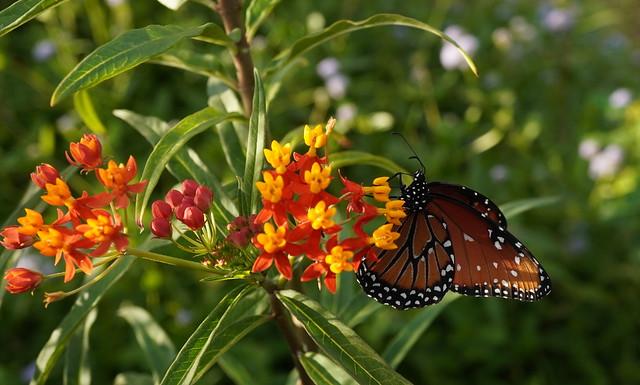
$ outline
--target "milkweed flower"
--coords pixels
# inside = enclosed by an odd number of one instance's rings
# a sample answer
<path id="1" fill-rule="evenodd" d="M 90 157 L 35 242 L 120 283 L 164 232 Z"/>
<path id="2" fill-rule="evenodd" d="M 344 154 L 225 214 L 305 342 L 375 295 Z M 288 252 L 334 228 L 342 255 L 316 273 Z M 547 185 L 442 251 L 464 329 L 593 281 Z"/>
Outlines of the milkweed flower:
<path id="1" fill-rule="evenodd" d="M 8 226 L 3 229 L 0 234 L 3 238 L 0 244 L 7 249 L 14 250 L 25 248 L 31 246 L 35 242 L 35 238 L 31 235 L 27 235 L 20 232 L 20 226 Z"/>
<path id="2" fill-rule="evenodd" d="M 44 277 L 41 273 L 25 268 L 12 268 L 7 271 L 4 277 L 6 284 L 6 290 L 12 294 L 17 294 L 27 292 L 33 292 L 41 283 Z"/>
<path id="3" fill-rule="evenodd" d="M 102 146 L 97 136 L 93 134 L 85 134 L 78 143 L 75 142 L 70 144 L 69 152 L 65 152 L 65 154 L 69 163 L 80 168 L 85 172 L 91 171 L 101 166 L 102 164 Z"/>
<path id="4" fill-rule="evenodd" d="M 143 181 L 132 184 L 128 183 L 135 178 L 137 171 L 137 165 L 134 157 L 130 156 L 125 166 L 123 163 L 118 164 L 112 160 L 109 161 L 106 169 L 96 169 L 96 176 L 99 181 L 113 196 L 116 208 L 126 208 L 129 204 L 129 197 L 143 191 L 147 182 Z"/>
<path id="5" fill-rule="evenodd" d="M 265 158 L 269 164 L 273 167 L 278 174 L 283 174 L 286 170 L 286 168 L 289 164 L 291 160 L 291 145 L 288 143 L 282 146 L 278 141 L 273 140 L 271 145 L 271 149 L 264 149 L 264 154 Z"/>
<path id="6" fill-rule="evenodd" d="M 399 238 L 400 234 L 397 232 L 392 231 L 392 224 L 388 223 L 377 228 L 370 239 L 370 243 L 373 243 L 377 247 L 381 249 L 388 250 L 396 249 L 398 245 L 394 244 L 395 240 Z"/>
<path id="7" fill-rule="evenodd" d="M 17 222 L 21 225 L 18 230 L 22 234 L 29 235 L 31 236 L 36 235 L 39 230 L 44 226 L 44 221 L 42 216 L 39 212 L 27 208 L 25 210 L 26 216 L 18 218 Z"/>
<path id="8" fill-rule="evenodd" d="M 124 251 L 128 245 L 128 240 L 123 232 L 123 226 L 119 216 L 113 216 L 108 212 L 104 210 L 93 210 L 94 218 L 90 218 L 86 219 L 86 223 L 76 226 L 76 230 L 80 233 L 87 239 L 94 243 L 97 247 L 90 255 L 95 256 L 103 255 L 109 248 L 113 244 L 116 250 L 120 252 Z"/>
<path id="9" fill-rule="evenodd" d="M 44 163 L 38 166 L 37 165 L 35 172 L 31 173 L 31 178 L 34 183 L 42 189 L 45 189 L 46 184 L 55 184 L 57 179 L 61 177 L 57 169 L 49 164 Z"/>

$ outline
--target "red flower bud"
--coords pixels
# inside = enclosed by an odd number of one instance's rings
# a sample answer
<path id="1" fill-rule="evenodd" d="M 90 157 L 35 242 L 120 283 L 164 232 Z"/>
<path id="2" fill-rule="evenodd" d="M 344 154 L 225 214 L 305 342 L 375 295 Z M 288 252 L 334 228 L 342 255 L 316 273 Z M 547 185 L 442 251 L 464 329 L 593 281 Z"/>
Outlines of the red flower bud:
<path id="1" fill-rule="evenodd" d="M 151 230 L 154 235 L 160 238 L 170 238 L 172 233 L 171 225 L 168 219 L 160 217 L 156 217 L 158 218 L 153 219 L 151 223 Z"/>
<path id="2" fill-rule="evenodd" d="M 32 245 L 35 241 L 34 237 L 30 235 L 20 234 L 18 226 L 9 226 L 0 231 L 0 236 L 5 237 L 0 243 L 3 246 L 7 249 L 15 250 L 25 248 Z"/>
<path id="3" fill-rule="evenodd" d="M 34 290 L 39 286 L 43 279 L 43 274 L 24 268 L 12 268 L 7 271 L 4 278 L 7 282 L 6 289 L 10 294 L 17 294 Z"/>
<path id="4" fill-rule="evenodd" d="M 182 190 L 184 195 L 187 196 L 194 197 L 196 190 L 199 186 L 199 185 L 196 181 L 189 179 L 183 181 L 182 186 Z"/>
<path id="5" fill-rule="evenodd" d="M 163 218 L 168 219 L 171 217 L 172 213 L 172 208 L 169 204 L 162 200 L 156 200 L 152 205 L 152 215 L 154 219 L 157 218 Z"/>
<path id="6" fill-rule="evenodd" d="M 196 190 L 194 198 L 194 202 L 197 207 L 204 212 L 208 211 L 210 207 L 213 198 L 213 194 L 211 190 L 205 186 L 200 185 Z"/>
<path id="7" fill-rule="evenodd" d="M 198 208 L 194 206 L 189 206 L 184 211 L 182 222 L 193 230 L 196 230 L 202 228 L 205 220 L 203 212 Z"/>
<path id="8" fill-rule="evenodd" d="M 239 248 L 243 248 L 248 246 L 252 236 L 248 228 L 244 228 L 237 231 L 229 233 L 226 239 L 234 245 Z"/>
<path id="9" fill-rule="evenodd" d="M 85 134 L 79 142 L 70 144 L 69 152 L 65 152 L 68 161 L 71 164 L 81 168 L 86 171 L 92 170 L 102 165 L 102 146 L 97 136 L 93 134 Z"/>
<path id="10" fill-rule="evenodd" d="M 35 172 L 31 173 L 31 177 L 32 181 L 42 189 L 45 189 L 47 183 L 56 185 L 56 179 L 60 177 L 58 170 L 54 167 L 46 163 L 42 163 L 41 165 L 37 166 Z"/>
<path id="11" fill-rule="evenodd" d="M 167 203 L 174 209 L 176 209 L 181 204 L 183 199 L 183 195 L 180 191 L 173 189 L 166 194 L 165 199 L 166 203 Z"/>

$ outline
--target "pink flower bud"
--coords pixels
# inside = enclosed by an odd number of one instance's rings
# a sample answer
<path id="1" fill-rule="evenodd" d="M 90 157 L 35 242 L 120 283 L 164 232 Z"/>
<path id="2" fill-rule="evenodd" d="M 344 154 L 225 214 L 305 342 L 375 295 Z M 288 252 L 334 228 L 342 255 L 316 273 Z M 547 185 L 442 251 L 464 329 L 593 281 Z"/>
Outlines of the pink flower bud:
<path id="1" fill-rule="evenodd" d="M 194 207 L 191 205 L 181 204 L 180 206 L 175 209 L 175 214 L 177 219 L 181 221 L 185 220 L 184 219 L 184 214 L 187 208 L 192 207 Z"/>
<path id="2" fill-rule="evenodd" d="M 197 207 L 204 212 L 208 211 L 210 207 L 213 198 L 213 194 L 210 189 L 205 186 L 200 185 L 196 190 L 194 198 L 194 202 Z"/>
<path id="3" fill-rule="evenodd" d="M 158 218 L 153 219 L 151 223 L 151 230 L 154 235 L 160 238 L 170 238 L 172 233 L 171 225 L 168 219 L 160 217 L 156 217 Z"/>
<path id="4" fill-rule="evenodd" d="M 199 185 L 196 181 L 189 179 L 183 181 L 182 186 L 182 190 L 184 195 L 187 196 L 194 197 L 196 190 L 199 186 Z"/>
<path id="5" fill-rule="evenodd" d="M 247 228 L 245 228 L 240 230 L 233 232 L 228 235 L 226 239 L 237 247 L 242 249 L 248 245 L 251 238 L 251 234 Z"/>
<path id="6" fill-rule="evenodd" d="M 192 207 L 187 207 L 184 211 L 182 222 L 193 230 L 196 230 L 202 228 L 205 220 L 203 212 L 198 208 L 194 206 L 190 206 Z"/>
<path id="7" fill-rule="evenodd" d="M 3 238 L 0 242 L 1 245 L 7 249 L 13 250 L 25 248 L 32 245 L 35 241 L 34 237 L 30 235 L 26 235 L 19 232 L 19 226 L 8 226 L 3 229 L 0 234 Z"/>
<path id="8" fill-rule="evenodd" d="M 172 207 L 166 202 L 162 200 L 156 200 L 152 205 L 152 214 L 153 218 L 163 218 L 168 219 L 171 217 L 172 213 Z"/>
<path id="9" fill-rule="evenodd" d="M 183 195 L 180 191 L 173 189 L 166 194 L 165 199 L 166 203 L 167 203 L 174 209 L 176 209 L 181 204 L 183 199 Z"/>
<path id="10" fill-rule="evenodd" d="M 44 163 L 38 166 L 37 165 L 35 172 L 31 173 L 31 177 L 32 181 L 42 189 L 45 189 L 47 183 L 56 185 L 56 179 L 60 177 L 58 170 L 54 167 L 48 164 Z"/>

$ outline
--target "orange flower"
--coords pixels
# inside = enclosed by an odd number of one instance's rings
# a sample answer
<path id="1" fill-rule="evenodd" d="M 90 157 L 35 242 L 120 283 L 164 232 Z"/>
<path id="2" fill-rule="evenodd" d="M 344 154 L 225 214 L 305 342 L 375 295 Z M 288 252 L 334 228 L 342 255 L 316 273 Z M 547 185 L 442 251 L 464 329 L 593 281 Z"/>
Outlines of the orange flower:
<path id="1" fill-rule="evenodd" d="M 98 168 L 102 163 L 102 146 L 96 135 L 92 134 L 84 134 L 79 143 L 70 143 L 70 152 L 64 152 L 70 164 L 80 167 L 85 172 Z"/>
<path id="2" fill-rule="evenodd" d="M 102 184 L 112 193 L 115 200 L 115 208 L 126 208 L 129 204 L 129 196 L 143 191 L 147 182 L 145 181 L 133 184 L 127 184 L 136 176 L 137 170 L 137 165 L 133 156 L 130 156 L 126 165 L 122 164 L 118 164 L 112 160 L 109 161 L 106 169 L 96 169 L 96 175 L 98 180 Z"/>
<path id="3" fill-rule="evenodd" d="M 60 178 L 55 179 L 55 184 L 50 183 L 46 183 L 45 188 L 48 193 L 41 197 L 43 201 L 53 206 L 61 206 L 70 205 L 74 199 L 71 194 L 69 187 L 65 181 Z"/>
<path id="4" fill-rule="evenodd" d="M 30 175 L 33 182 L 42 189 L 45 189 L 46 183 L 55 184 L 57 179 L 61 177 L 57 169 L 49 164 L 44 163 L 36 167 L 36 171 Z"/>
<path id="5" fill-rule="evenodd" d="M 31 246 L 35 242 L 35 238 L 32 236 L 23 234 L 18 230 L 21 229 L 17 226 L 8 226 L 3 229 L 0 233 L 3 239 L 0 244 L 7 249 L 13 250 L 25 248 Z"/>
<path id="6" fill-rule="evenodd" d="M 50 226 L 38 232 L 39 241 L 34 243 L 34 248 L 38 249 L 42 255 L 55 257 L 54 265 L 58 263 L 63 258 L 65 262 L 65 273 L 64 282 L 70 281 L 75 276 L 75 266 L 78 266 L 81 270 L 87 274 L 91 273 L 93 266 L 91 261 L 87 254 L 80 251 L 79 249 L 84 249 L 92 247 L 94 243 L 69 229 L 65 227 Z"/>
<path id="7" fill-rule="evenodd" d="M 10 294 L 16 294 L 33 291 L 38 287 L 43 280 L 43 276 L 41 273 L 24 268 L 12 268 L 7 271 L 4 278 L 7 282 L 6 289 Z"/>
<path id="8" fill-rule="evenodd" d="M 38 212 L 27 208 L 25 209 L 26 215 L 17 219 L 21 226 L 18 231 L 22 234 L 31 236 L 36 235 L 39 230 L 44 226 L 43 216 Z"/>
<path id="9" fill-rule="evenodd" d="M 269 268 L 275 260 L 276 267 L 283 276 L 288 279 L 292 279 L 292 269 L 288 258 L 286 234 L 287 236 L 287 225 L 280 226 L 276 229 L 271 223 L 264 224 L 264 232 L 257 235 L 254 239 L 254 244 L 264 252 L 255 260 L 252 268 L 252 272 L 260 272 Z"/>
<path id="10" fill-rule="evenodd" d="M 122 252 L 128 245 L 128 240 L 122 232 L 123 225 L 118 215 L 114 219 L 106 210 L 93 210 L 94 218 L 88 218 L 86 224 L 76 225 L 76 230 L 81 233 L 86 238 L 99 246 L 91 253 L 91 256 L 99 256 L 105 254 L 112 243 L 118 251 Z"/>

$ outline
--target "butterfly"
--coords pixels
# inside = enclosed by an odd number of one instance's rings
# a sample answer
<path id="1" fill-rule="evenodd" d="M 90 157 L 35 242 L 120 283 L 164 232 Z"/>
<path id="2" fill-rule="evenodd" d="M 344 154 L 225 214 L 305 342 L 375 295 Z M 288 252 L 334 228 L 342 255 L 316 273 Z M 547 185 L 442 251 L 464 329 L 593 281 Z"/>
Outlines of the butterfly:
<path id="1" fill-rule="evenodd" d="M 483 195 L 464 186 L 438 182 L 427 182 L 423 170 L 414 172 L 412 183 L 407 186 L 401 185 L 400 189 L 406 215 L 400 226 L 393 227 L 400 235 L 396 242 L 399 248 L 392 250 L 376 249 L 377 260 L 373 261 L 363 258 L 356 273 L 357 280 L 367 295 L 384 304 L 399 309 L 419 308 L 440 302 L 449 290 L 460 294 L 478 297 L 499 297 L 525 301 L 535 301 L 550 293 L 551 285 L 549 276 L 535 257 L 514 235 L 507 231 L 507 220 L 496 204 Z"/>

